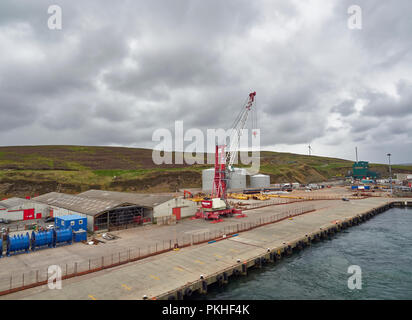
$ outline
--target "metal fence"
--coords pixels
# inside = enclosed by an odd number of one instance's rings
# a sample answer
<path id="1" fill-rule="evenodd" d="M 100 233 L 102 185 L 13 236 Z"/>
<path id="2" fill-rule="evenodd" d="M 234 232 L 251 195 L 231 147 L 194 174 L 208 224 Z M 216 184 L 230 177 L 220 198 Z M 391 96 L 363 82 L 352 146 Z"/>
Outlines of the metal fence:
<path id="1" fill-rule="evenodd" d="M 0 224 L 0 229 L 4 228 L 10 232 L 25 231 L 29 231 L 33 230 L 33 224 L 36 224 L 42 227 L 43 227 L 47 224 L 40 220 L 30 220 L 30 223 L 16 223 L 4 224 Z"/>
<path id="2" fill-rule="evenodd" d="M 224 240 L 229 236 L 243 231 L 247 231 L 265 225 L 280 221 L 295 216 L 310 212 L 316 210 L 313 205 L 292 209 L 270 216 L 257 218 L 253 221 L 241 222 L 224 226 L 220 229 L 206 232 L 188 235 L 184 235 L 177 238 L 168 240 L 141 248 L 132 248 L 103 256 L 93 258 L 92 259 L 57 265 L 60 266 L 62 279 L 66 279 L 109 268 L 146 258 L 155 255 L 170 251 L 177 248 L 182 248 L 207 242 Z M 31 270 L 20 274 L 11 274 L 10 276 L 0 278 L 0 295 L 6 294 L 41 285 L 47 284 L 48 280 L 48 268 Z"/>

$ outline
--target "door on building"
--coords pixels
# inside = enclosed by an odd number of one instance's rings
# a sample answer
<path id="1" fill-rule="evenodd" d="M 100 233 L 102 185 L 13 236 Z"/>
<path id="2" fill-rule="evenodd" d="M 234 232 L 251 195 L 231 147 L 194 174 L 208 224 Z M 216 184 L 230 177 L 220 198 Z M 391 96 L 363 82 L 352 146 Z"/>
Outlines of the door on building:
<path id="1" fill-rule="evenodd" d="M 176 220 L 180 220 L 181 218 L 181 208 L 179 207 L 180 208 L 175 208 L 171 209 L 173 210 L 173 215 L 176 216 Z"/>
<path id="2" fill-rule="evenodd" d="M 50 217 L 53 217 L 53 209 L 50 209 Z"/>
<path id="3" fill-rule="evenodd" d="M 23 211 L 23 220 L 31 220 L 35 218 L 35 214 L 34 209 L 28 209 Z"/>

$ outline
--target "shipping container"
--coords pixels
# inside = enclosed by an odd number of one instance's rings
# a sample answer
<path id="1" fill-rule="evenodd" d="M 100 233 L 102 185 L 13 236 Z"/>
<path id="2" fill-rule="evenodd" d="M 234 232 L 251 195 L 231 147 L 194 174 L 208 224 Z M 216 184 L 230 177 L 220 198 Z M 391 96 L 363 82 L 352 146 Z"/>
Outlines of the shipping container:
<path id="1" fill-rule="evenodd" d="M 70 227 L 73 231 L 86 230 L 87 230 L 87 218 L 79 215 L 65 215 L 63 216 L 59 216 L 55 218 L 55 227 L 58 228 L 63 228 L 65 229 Z"/>

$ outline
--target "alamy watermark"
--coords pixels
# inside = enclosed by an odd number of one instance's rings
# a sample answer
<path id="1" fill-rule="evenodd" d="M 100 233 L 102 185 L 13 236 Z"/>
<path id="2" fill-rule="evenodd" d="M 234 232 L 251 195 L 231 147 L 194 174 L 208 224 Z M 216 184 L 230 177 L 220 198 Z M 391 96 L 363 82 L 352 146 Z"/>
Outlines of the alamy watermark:
<path id="1" fill-rule="evenodd" d="M 61 30 L 62 28 L 62 8 L 58 5 L 50 5 L 47 11 L 50 16 L 49 17 L 47 21 L 48 28 L 51 30 Z"/>
<path id="2" fill-rule="evenodd" d="M 362 271 L 360 266 L 356 265 L 350 265 L 347 272 L 352 275 L 348 278 L 347 286 L 348 285 L 349 290 L 356 290 L 354 289 L 361 290 L 362 288 Z"/>
<path id="3" fill-rule="evenodd" d="M 52 290 L 57 289 L 62 289 L 62 271 L 60 266 L 56 265 L 50 265 L 48 268 L 48 288 Z"/>
<path id="4" fill-rule="evenodd" d="M 201 129 L 191 128 L 184 132 L 183 121 L 175 121 L 174 134 L 171 130 L 164 128 L 160 128 L 154 131 L 152 137 L 152 142 L 159 142 L 153 149 L 152 158 L 154 163 L 158 165 L 165 164 L 186 164 L 190 165 L 197 164 L 215 164 L 215 145 L 226 145 L 226 153 L 236 153 L 234 165 L 241 164 L 249 167 L 245 168 L 247 173 L 251 175 L 258 173 L 260 168 L 260 129 L 253 129 L 251 133 L 248 129 L 244 129 L 240 132 L 236 132 L 232 129 L 227 130 L 221 129 L 206 129 L 206 136 Z M 172 150 L 177 151 L 173 159 Z M 185 142 L 190 144 L 185 146 Z M 204 154 L 207 153 L 206 160 Z M 233 146 L 233 150 L 229 149 Z"/>
<path id="5" fill-rule="evenodd" d="M 355 29 L 361 30 L 362 28 L 362 10 L 360 6 L 358 5 L 352 5 L 348 8 L 347 13 L 350 15 L 348 19 L 347 24 L 348 28 L 352 30 L 357 30 Z"/>

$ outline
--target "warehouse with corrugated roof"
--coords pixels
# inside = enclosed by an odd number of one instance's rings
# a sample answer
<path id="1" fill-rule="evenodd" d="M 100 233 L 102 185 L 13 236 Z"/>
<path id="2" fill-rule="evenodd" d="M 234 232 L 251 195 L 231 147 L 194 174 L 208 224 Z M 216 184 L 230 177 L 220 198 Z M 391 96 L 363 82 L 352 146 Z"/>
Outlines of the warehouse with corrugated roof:
<path id="1" fill-rule="evenodd" d="M 107 200 L 115 200 L 124 203 L 126 203 L 140 207 L 155 221 L 163 217 L 175 216 L 177 221 L 182 218 L 194 215 L 197 209 L 197 206 L 195 202 L 168 194 L 144 194 L 99 190 L 92 190 L 94 189 L 78 194 L 78 196 L 90 199 Z"/>
<path id="2" fill-rule="evenodd" d="M 146 223 L 150 223 L 162 217 L 174 217 L 178 220 L 184 217 L 194 215 L 197 208 L 196 203 L 182 198 L 176 198 L 170 195 L 142 194 L 97 190 L 91 190 L 75 195 L 71 195 L 54 192 L 49 193 L 33 198 L 33 201 L 50 206 L 50 215 L 57 216 L 73 214 L 77 214 L 87 217 L 88 230 L 93 231 L 106 231 L 122 229 L 137 226 Z"/>

